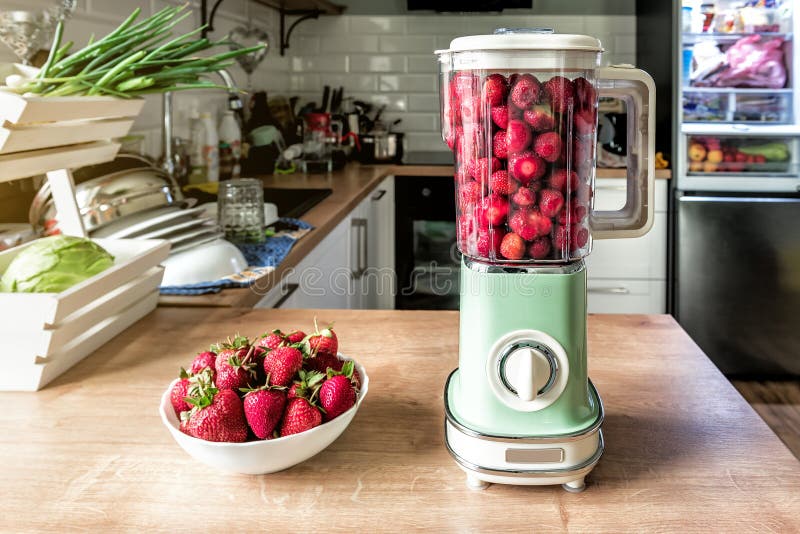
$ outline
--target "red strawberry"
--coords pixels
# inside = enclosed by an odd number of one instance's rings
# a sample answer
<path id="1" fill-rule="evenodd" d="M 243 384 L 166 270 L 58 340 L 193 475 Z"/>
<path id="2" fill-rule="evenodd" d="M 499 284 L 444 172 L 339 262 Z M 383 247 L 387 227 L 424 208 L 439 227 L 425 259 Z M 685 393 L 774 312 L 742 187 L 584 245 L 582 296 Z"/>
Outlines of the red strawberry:
<path id="1" fill-rule="evenodd" d="M 285 336 L 280 329 L 276 329 L 270 333 L 266 333 L 261 336 L 257 341 L 258 345 L 267 349 L 272 350 L 284 344 L 286 340 Z"/>
<path id="2" fill-rule="evenodd" d="M 495 194 L 491 194 L 484 198 L 481 204 L 481 214 L 480 219 L 483 227 L 493 226 L 497 226 L 505 222 L 509 208 L 508 200 L 502 196 Z"/>
<path id="3" fill-rule="evenodd" d="M 283 420 L 280 427 L 280 435 L 285 436 L 300 433 L 320 425 L 322 421 L 322 417 L 318 409 L 307 400 L 303 398 L 298 397 L 290 400 L 287 405 L 283 416 Z"/>
<path id="4" fill-rule="evenodd" d="M 246 420 L 250 428 L 259 439 L 270 439 L 282 415 L 286 402 L 286 395 L 284 391 L 268 386 L 261 387 L 263 388 L 244 390 L 246 393 L 243 399 L 243 409 Z"/>
<path id="5" fill-rule="evenodd" d="M 568 191 L 575 191 L 579 184 L 578 174 L 573 171 L 567 171 L 567 169 L 561 168 L 553 170 L 547 180 L 548 185 L 550 188 L 558 190 L 564 193 Z"/>
<path id="6" fill-rule="evenodd" d="M 524 121 L 517 119 L 512 119 L 508 121 L 508 126 L 506 132 L 506 139 L 507 151 L 512 153 L 516 152 L 520 152 L 526 149 L 530 144 L 532 137 L 529 126 Z"/>
<path id="7" fill-rule="evenodd" d="M 265 355 L 263 366 L 265 372 L 268 376 L 268 384 L 276 386 L 288 386 L 294 376 L 302 366 L 303 362 L 303 355 L 300 350 L 293 347 L 285 346 L 274 349 Z"/>
<path id="8" fill-rule="evenodd" d="M 539 207 L 542 214 L 546 217 L 552 218 L 557 216 L 564 204 L 564 198 L 561 192 L 554 189 L 543 189 L 539 194 Z"/>
<path id="9" fill-rule="evenodd" d="M 490 174 L 502 168 L 500 160 L 496 157 L 489 158 L 483 157 L 474 161 L 469 170 L 472 177 L 478 181 L 484 183 L 488 180 Z"/>
<path id="10" fill-rule="evenodd" d="M 480 98 L 476 95 L 474 96 L 462 98 L 461 102 L 460 111 L 463 124 L 479 124 L 482 119 L 482 113 L 483 107 Z"/>
<path id="11" fill-rule="evenodd" d="M 531 152 L 528 151 L 512 155 L 509 158 L 508 166 L 510 174 L 524 186 L 528 185 L 533 180 L 537 180 L 543 176 L 546 170 L 546 165 L 543 160 Z"/>
<path id="12" fill-rule="evenodd" d="M 536 194 L 532 190 L 527 187 L 520 187 L 514 194 L 512 198 L 512 203 L 520 207 L 525 207 L 532 206 L 535 202 L 536 198 Z"/>
<path id="13" fill-rule="evenodd" d="M 498 130 L 493 136 L 493 142 L 492 153 L 495 157 L 504 159 L 508 157 L 507 134 L 505 130 Z"/>
<path id="14" fill-rule="evenodd" d="M 531 127 L 535 131 L 541 131 L 552 130 L 555 125 L 555 119 L 550 106 L 544 105 L 535 105 L 531 110 L 525 110 L 523 115 L 524 119 Z"/>
<path id="15" fill-rule="evenodd" d="M 320 404 L 325 411 L 324 417 L 326 421 L 332 420 L 351 408 L 355 404 L 356 398 L 356 393 L 351 381 L 347 376 L 341 375 L 334 375 L 329 378 L 322 384 L 319 394 L 319 400 Z"/>
<path id="16" fill-rule="evenodd" d="M 454 151 L 459 151 L 460 149 L 461 140 L 463 139 L 464 133 L 463 126 L 457 125 L 448 131 L 446 137 L 446 141 L 450 149 Z"/>
<path id="17" fill-rule="evenodd" d="M 576 223 L 580 222 L 587 216 L 588 208 L 580 203 L 577 198 L 572 198 L 569 203 L 569 205 L 564 207 L 559 214 L 558 219 L 559 224 Z M 569 222 L 567 219 L 569 215 Z"/>
<path id="18" fill-rule="evenodd" d="M 538 80 L 533 76 L 529 74 L 522 74 L 516 78 L 510 92 L 510 100 L 515 106 L 521 109 L 526 109 L 539 101 L 541 88 Z"/>
<path id="19" fill-rule="evenodd" d="M 491 258 L 499 254 L 500 246 L 505 233 L 502 229 L 495 228 L 491 229 L 480 229 L 478 233 L 478 237 L 476 245 L 476 251 L 480 257 Z"/>
<path id="20" fill-rule="evenodd" d="M 530 246 L 527 253 L 534 259 L 540 260 L 545 259 L 549 256 L 551 249 L 551 239 L 547 236 L 543 236 L 536 239 Z"/>
<path id="21" fill-rule="evenodd" d="M 451 87 L 453 98 L 458 98 L 469 97 L 477 92 L 478 82 L 478 78 L 471 73 L 463 71 L 459 71 L 454 74 L 450 87 Z"/>
<path id="22" fill-rule="evenodd" d="M 510 177 L 507 171 L 503 170 L 497 170 L 490 176 L 489 183 L 489 190 L 494 193 L 507 196 L 510 195 L 516 191 L 518 187 L 518 182 Z"/>
<path id="23" fill-rule="evenodd" d="M 199 374 L 203 369 L 208 368 L 215 372 L 215 364 L 216 354 L 210 351 L 206 351 L 198 354 L 191 363 L 189 371 L 192 374 Z"/>
<path id="24" fill-rule="evenodd" d="M 560 137 L 556 132 L 550 131 L 541 134 L 537 136 L 534 142 L 534 150 L 536 154 L 546 161 L 553 162 L 557 160 L 561 154 L 562 148 L 562 142 Z"/>
<path id="25" fill-rule="evenodd" d="M 215 384 L 220 389 L 228 389 L 236 391 L 247 386 L 251 379 L 256 377 L 255 367 L 252 361 L 253 352 L 247 339 L 238 335 L 233 341 L 229 341 L 218 346 L 215 367 L 216 373 Z"/>
<path id="26" fill-rule="evenodd" d="M 298 373 L 299 379 L 294 381 L 290 387 L 287 396 L 288 399 L 299 397 L 310 399 L 314 397 L 326 375 L 326 372 L 321 372 L 313 370 L 307 371 L 301 369 Z"/>
<path id="27" fill-rule="evenodd" d="M 570 251 L 574 251 L 586 245 L 588 241 L 589 235 L 588 229 L 579 224 L 574 224 L 570 226 L 562 225 L 556 226 L 554 234 L 554 244 L 558 250 L 564 251 L 568 240 Z"/>
<path id="28" fill-rule="evenodd" d="M 185 369 L 181 368 L 179 376 L 180 379 L 174 384 L 170 392 L 170 397 L 171 403 L 176 414 L 179 416 L 181 412 L 186 411 L 191 409 L 191 405 L 186 402 L 185 398 L 187 397 L 190 386 L 190 376 Z"/>
<path id="29" fill-rule="evenodd" d="M 597 117 L 594 111 L 594 107 L 590 109 L 586 109 L 579 111 L 574 114 L 574 123 L 576 131 L 580 135 L 588 135 L 594 133 L 596 125 Z"/>
<path id="30" fill-rule="evenodd" d="M 484 82 L 483 91 L 484 101 L 491 106 L 496 106 L 504 103 L 507 91 L 507 83 L 505 78 L 503 75 L 495 73 L 488 75 Z"/>
<path id="31" fill-rule="evenodd" d="M 492 120 L 496 125 L 502 129 L 506 129 L 508 125 L 509 115 L 509 110 L 508 106 L 502 105 L 498 106 L 494 106 L 490 109 L 490 113 Z"/>
<path id="32" fill-rule="evenodd" d="M 553 112 L 566 113 L 569 108 L 572 104 L 574 97 L 574 90 L 572 82 L 567 78 L 560 76 L 555 76 L 543 84 L 544 91 L 550 101 Z"/>
<path id="33" fill-rule="evenodd" d="M 342 367 L 343 363 L 337 356 L 329 353 L 318 353 L 317 355 L 306 359 L 304 363 L 307 369 L 314 370 L 323 374 L 326 374 L 329 368 L 339 371 Z"/>
<path id="34" fill-rule="evenodd" d="M 527 216 L 527 221 L 529 225 L 536 229 L 536 237 L 547 235 L 552 231 L 552 222 L 550 218 L 545 216 L 537 209 L 530 209 Z"/>
<path id="35" fill-rule="evenodd" d="M 580 109 L 585 109 L 594 108 L 597 103 L 597 94 L 593 85 L 586 78 L 578 77 L 573 82 L 575 99 L 577 104 Z"/>
<path id="36" fill-rule="evenodd" d="M 235 391 L 228 389 L 219 389 L 213 386 L 209 373 L 206 377 L 198 381 L 197 387 L 192 388 L 191 395 L 187 398 L 189 403 L 193 405 L 191 410 L 182 414 L 181 431 L 191 436 L 208 441 L 221 442 L 245 442 L 248 432 L 241 399 Z"/>
<path id="37" fill-rule="evenodd" d="M 515 233 L 512 232 L 505 235 L 502 240 L 500 247 L 500 254 L 507 259 L 512 260 L 518 260 L 523 258 L 525 253 L 525 243 L 522 237 Z"/>
<path id="38" fill-rule="evenodd" d="M 589 172 L 593 169 L 591 160 L 594 156 L 594 143 L 588 138 L 583 138 L 575 137 L 573 144 L 573 161 L 575 169 L 583 179 L 588 178 Z"/>
<path id="39" fill-rule="evenodd" d="M 332 325 L 320 331 L 315 320 L 315 332 L 306 336 L 302 343 L 304 353 L 309 356 L 315 354 L 327 353 L 336 356 L 338 352 L 338 340 Z"/>
<path id="40" fill-rule="evenodd" d="M 539 230 L 536 219 L 528 218 L 532 210 L 522 209 L 515 212 L 509 219 L 508 225 L 511 230 L 527 241 L 531 241 L 539 235 Z"/>
<path id="41" fill-rule="evenodd" d="M 294 330 L 286 335 L 286 339 L 289 344 L 293 344 L 300 343 L 307 335 L 303 332 L 298 330 Z"/>
<path id="42" fill-rule="evenodd" d="M 459 198 L 462 209 L 467 206 L 475 204 L 480 201 L 483 195 L 483 186 L 479 183 L 469 178 L 469 181 L 459 185 Z"/>

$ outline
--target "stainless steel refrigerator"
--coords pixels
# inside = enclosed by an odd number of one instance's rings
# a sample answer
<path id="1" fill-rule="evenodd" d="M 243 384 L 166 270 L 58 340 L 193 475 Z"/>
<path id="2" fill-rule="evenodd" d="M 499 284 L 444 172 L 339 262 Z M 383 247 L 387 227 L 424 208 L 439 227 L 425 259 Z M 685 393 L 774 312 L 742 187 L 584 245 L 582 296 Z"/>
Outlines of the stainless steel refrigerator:
<path id="1" fill-rule="evenodd" d="M 673 312 L 679 322 L 724 373 L 735 376 L 766 377 L 800 376 L 800 90 L 800 48 L 795 37 L 800 27 L 800 2 L 789 0 L 726 0 L 713 2 L 686 1 L 675 4 L 676 42 L 675 94 L 673 270 Z"/>

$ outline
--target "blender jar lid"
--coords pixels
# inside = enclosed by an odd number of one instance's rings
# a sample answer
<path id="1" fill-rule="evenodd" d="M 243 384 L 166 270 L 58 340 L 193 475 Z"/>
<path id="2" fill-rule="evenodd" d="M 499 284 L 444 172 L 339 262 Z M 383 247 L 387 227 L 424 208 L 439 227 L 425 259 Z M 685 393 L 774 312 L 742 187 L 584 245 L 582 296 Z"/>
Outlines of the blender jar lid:
<path id="1" fill-rule="evenodd" d="M 603 51 L 601 43 L 598 39 L 587 35 L 567 34 L 558 34 L 548 28 L 500 28 L 488 35 L 478 35 L 459 37 L 451 41 L 449 49 L 441 52 L 479 51 L 496 50 L 553 50 L 599 52 Z"/>

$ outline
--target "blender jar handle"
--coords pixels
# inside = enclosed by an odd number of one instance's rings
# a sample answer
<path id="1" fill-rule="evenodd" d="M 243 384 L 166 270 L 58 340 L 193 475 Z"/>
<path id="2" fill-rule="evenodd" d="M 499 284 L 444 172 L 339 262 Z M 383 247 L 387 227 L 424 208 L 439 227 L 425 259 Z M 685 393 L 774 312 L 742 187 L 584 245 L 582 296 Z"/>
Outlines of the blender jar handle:
<path id="1" fill-rule="evenodd" d="M 647 72 L 627 66 L 598 68 L 597 74 L 599 95 L 625 101 L 627 117 L 627 199 L 622 209 L 613 211 L 592 211 L 590 215 L 590 227 L 594 239 L 638 237 L 648 232 L 653 223 L 654 191 L 654 136 L 655 88 L 653 80 Z"/>

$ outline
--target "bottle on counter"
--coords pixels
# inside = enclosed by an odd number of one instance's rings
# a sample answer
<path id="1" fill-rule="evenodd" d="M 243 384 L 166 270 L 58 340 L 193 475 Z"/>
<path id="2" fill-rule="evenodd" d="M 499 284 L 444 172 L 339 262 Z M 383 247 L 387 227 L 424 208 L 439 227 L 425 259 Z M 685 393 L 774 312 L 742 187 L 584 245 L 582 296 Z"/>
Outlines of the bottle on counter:
<path id="1" fill-rule="evenodd" d="M 203 152 L 203 148 L 206 138 L 205 124 L 200 119 L 199 114 L 195 108 L 190 115 L 190 146 L 189 153 L 190 173 L 187 181 L 191 184 L 205 183 L 207 180 L 207 171 L 206 164 Z"/>
<path id="2" fill-rule="evenodd" d="M 216 125 L 210 112 L 202 112 L 199 119 L 203 123 L 205 131 L 205 137 L 202 148 L 203 158 L 205 164 L 207 181 L 210 182 L 219 182 L 219 139 Z"/>
<path id="3" fill-rule="evenodd" d="M 234 176 L 234 157 L 232 148 L 226 141 L 220 141 L 219 146 L 219 181 L 224 181 L 232 179 Z"/>
<path id="4" fill-rule="evenodd" d="M 223 144 L 227 144 L 232 154 L 233 165 L 232 166 L 231 177 L 236 178 L 240 176 L 241 168 L 240 163 L 242 155 L 242 136 L 240 127 L 232 110 L 224 111 L 219 130 L 220 148 Z M 220 152 L 220 165 L 222 168 L 222 155 Z"/>

